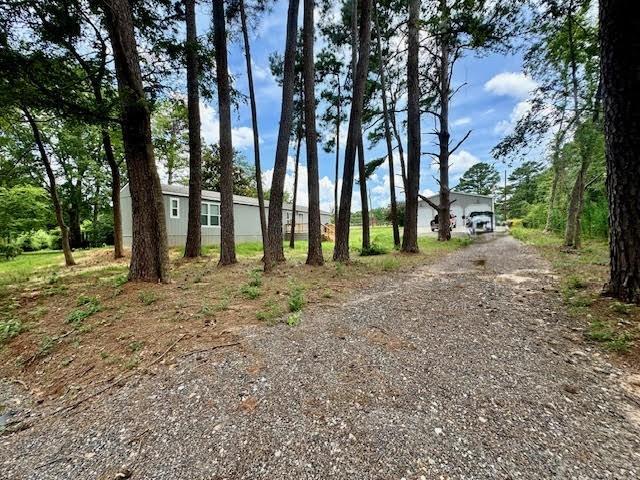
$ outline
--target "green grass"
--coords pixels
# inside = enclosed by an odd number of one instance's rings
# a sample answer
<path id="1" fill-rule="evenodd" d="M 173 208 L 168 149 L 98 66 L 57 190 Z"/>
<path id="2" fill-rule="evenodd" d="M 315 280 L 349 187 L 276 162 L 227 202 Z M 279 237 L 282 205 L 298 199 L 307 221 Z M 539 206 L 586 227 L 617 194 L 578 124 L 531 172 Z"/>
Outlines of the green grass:
<path id="1" fill-rule="evenodd" d="M 39 252 L 30 252 L 24 253 L 12 260 L 0 262 L 0 285 L 9 285 L 27 282 L 34 276 L 46 276 L 54 273 L 64 266 L 64 257 L 62 252 L 54 251 L 41 251 Z"/>

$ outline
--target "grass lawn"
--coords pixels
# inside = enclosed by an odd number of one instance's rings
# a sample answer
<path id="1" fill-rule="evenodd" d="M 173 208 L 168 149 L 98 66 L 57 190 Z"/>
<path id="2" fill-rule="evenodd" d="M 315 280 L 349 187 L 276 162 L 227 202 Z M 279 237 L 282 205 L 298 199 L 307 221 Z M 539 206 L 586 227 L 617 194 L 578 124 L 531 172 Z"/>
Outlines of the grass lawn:
<path id="1" fill-rule="evenodd" d="M 294 326 L 304 320 L 304 309 L 317 307 L 329 308 L 349 299 L 356 290 L 365 288 L 378 276 L 411 269 L 436 260 L 445 254 L 468 244 L 470 240 L 457 238 L 444 244 L 433 238 L 420 238 L 420 254 L 406 255 L 393 249 L 391 227 L 373 227 L 371 240 L 387 252 L 376 256 L 359 256 L 361 229 L 354 228 L 350 239 L 352 261 L 347 264 L 331 262 L 333 243 L 323 243 L 326 264 L 321 267 L 305 266 L 306 242 L 298 241 L 294 250 L 285 245 L 287 261 L 268 275 L 263 275 L 261 268 L 262 247 L 259 243 L 238 244 L 237 248 L 238 264 L 228 267 L 217 267 L 218 247 L 204 248 L 205 257 L 184 260 L 181 249 L 171 249 L 171 284 L 127 283 L 128 258 L 113 261 L 111 249 L 105 248 L 74 252 L 78 266 L 66 268 L 60 251 L 24 255 L 0 265 L 0 376 L 20 379 L 40 390 L 43 396 L 57 396 L 68 391 L 69 386 L 95 382 L 149 363 L 170 348 L 173 356 L 237 341 L 240 331 L 258 324 Z"/>
<path id="2" fill-rule="evenodd" d="M 550 263 L 561 279 L 561 291 L 570 313 L 585 323 L 585 336 L 588 340 L 599 343 L 609 351 L 626 355 L 630 359 L 640 357 L 640 349 L 634 339 L 640 338 L 640 310 L 638 306 L 626 304 L 601 296 L 603 286 L 607 280 L 609 268 L 609 254 L 607 241 L 597 239 L 585 239 L 582 248 L 576 252 L 563 248 L 563 238 L 556 234 L 547 234 L 540 230 L 518 227 L 511 230 L 512 235 L 520 240 L 537 248 Z"/>

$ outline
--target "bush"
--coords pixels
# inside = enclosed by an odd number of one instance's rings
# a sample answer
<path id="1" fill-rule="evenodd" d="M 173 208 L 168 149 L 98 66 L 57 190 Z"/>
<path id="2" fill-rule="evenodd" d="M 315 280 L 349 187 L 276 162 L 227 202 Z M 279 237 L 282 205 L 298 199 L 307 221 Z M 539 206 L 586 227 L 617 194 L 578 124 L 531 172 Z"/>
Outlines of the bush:
<path id="1" fill-rule="evenodd" d="M 24 326 L 20 320 L 12 317 L 9 317 L 3 320 L 0 320 L 0 344 L 5 343 L 25 330 Z"/>
<path id="2" fill-rule="evenodd" d="M 19 244 L 13 243 L 9 243 L 5 244 L 0 244 L 0 257 L 1 257 L 8 261 L 16 257 L 22 253 L 22 250 Z"/>
<path id="3" fill-rule="evenodd" d="M 360 255 L 363 256 L 369 256 L 382 255 L 388 253 L 388 250 L 382 246 L 374 242 L 370 244 L 369 248 L 364 248 L 360 250 Z"/>
<path id="4" fill-rule="evenodd" d="M 62 250 L 62 242 L 60 230 L 56 228 L 57 229 L 52 229 L 48 232 L 50 240 L 49 241 L 49 248 L 55 250 Z"/>
<path id="5" fill-rule="evenodd" d="M 84 234 L 86 242 L 90 247 L 99 247 L 107 245 L 112 245 L 114 241 L 113 236 L 113 219 L 110 215 L 100 214 L 95 223 L 90 220 L 85 220 L 82 224 L 82 231 Z"/>
<path id="6" fill-rule="evenodd" d="M 26 232 L 22 234 L 18 237 L 17 242 L 21 247 L 23 251 L 28 252 L 36 251 L 45 249 L 49 248 L 50 236 L 45 230 L 39 230 L 34 232 Z"/>
<path id="7" fill-rule="evenodd" d="M 288 304 L 289 310 L 291 313 L 301 311 L 305 304 L 304 295 L 304 290 L 302 286 L 292 283 L 290 288 L 289 295 Z"/>

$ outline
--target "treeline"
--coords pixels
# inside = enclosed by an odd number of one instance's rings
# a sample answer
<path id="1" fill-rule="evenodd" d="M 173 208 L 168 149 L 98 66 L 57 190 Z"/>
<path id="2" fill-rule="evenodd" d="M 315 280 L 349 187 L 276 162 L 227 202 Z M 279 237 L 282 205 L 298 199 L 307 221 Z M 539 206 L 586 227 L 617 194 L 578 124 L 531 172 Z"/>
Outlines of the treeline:
<path id="1" fill-rule="evenodd" d="M 605 139 L 612 266 L 609 292 L 635 302 L 640 296 L 638 165 L 637 51 L 634 38 L 639 21 L 628 2 L 601 0 L 599 28 L 592 20 L 592 0 L 517 0 L 346 0 L 342 2 L 303 0 L 302 32 L 298 24 L 300 0 L 288 0 L 284 54 L 271 62 L 283 89 L 268 216 L 263 205 L 258 119 L 252 71 L 251 29 L 274 4 L 267 0 L 211 0 L 212 32 L 197 32 L 196 0 L 177 2 L 166 0 L 6 0 L 0 4 L 0 56 L 3 135 L 20 139 L 13 148 L 1 150 L 4 164 L 21 164 L 24 157 L 39 165 L 34 182 L 47 188 L 68 266 L 74 264 L 71 248 L 76 220 L 66 208 L 78 182 L 61 173 L 63 159 L 73 156 L 72 170 L 81 157 L 105 176 L 100 190 L 112 207 L 115 257 L 123 254 L 118 190 L 126 180 L 132 196 L 133 240 L 129 278 L 136 281 L 169 281 L 166 227 L 157 164 L 161 157 L 167 174 L 178 175 L 181 163 L 188 163 L 189 207 L 186 257 L 201 255 L 200 208 L 205 146 L 201 139 L 200 98 L 216 100 L 220 132 L 218 141 L 221 241 L 220 266 L 235 263 L 233 204 L 235 162 L 232 138 L 232 108 L 245 97 L 251 108 L 254 143 L 253 173 L 260 205 L 265 271 L 284 261 L 282 218 L 285 178 L 292 134 L 305 143 L 309 204 L 308 264 L 322 265 L 319 205 L 318 145 L 335 152 L 335 183 L 343 186 L 335 194 L 336 237 L 333 260 L 348 261 L 352 197 L 356 182 L 363 207 L 363 251 L 369 247 L 366 175 L 386 161 L 388 168 L 394 243 L 405 253 L 417 252 L 417 214 L 419 197 L 439 212 L 439 240 L 449 240 L 450 158 L 473 132 L 453 139 L 450 132 L 449 109 L 461 87 L 452 81 L 463 56 L 506 51 L 527 42 L 526 69 L 540 84 L 525 116 L 495 150 L 495 156 L 506 161 L 552 137 L 547 153 L 552 173 L 536 173 L 550 178 L 545 226 L 564 229 L 567 246 L 578 248 L 591 187 L 599 181 L 598 168 L 602 163 L 602 131 Z M 229 43 L 237 40 L 245 56 L 248 91 L 238 92 L 228 69 Z M 438 202 L 419 194 L 421 161 L 424 155 L 438 165 Z M 186 107 L 163 124 L 151 117 L 158 104 L 178 92 L 186 99 Z M 519 204 L 516 186 L 506 199 L 533 221 L 541 195 L 525 197 Z M 382 141 L 387 150 L 383 159 L 366 159 L 367 147 Z M 404 192 L 403 235 L 400 239 L 396 187 Z M 187 151 L 179 154 L 171 148 L 186 128 Z M 435 148 L 422 149 L 423 138 L 430 132 Z M 421 130 L 423 117 L 433 121 L 433 131 Z M 316 38 L 321 34 L 324 48 L 316 52 Z M 63 193 L 62 184 L 69 185 L 71 193 Z M 346 130 L 346 144 L 339 143 Z"/>

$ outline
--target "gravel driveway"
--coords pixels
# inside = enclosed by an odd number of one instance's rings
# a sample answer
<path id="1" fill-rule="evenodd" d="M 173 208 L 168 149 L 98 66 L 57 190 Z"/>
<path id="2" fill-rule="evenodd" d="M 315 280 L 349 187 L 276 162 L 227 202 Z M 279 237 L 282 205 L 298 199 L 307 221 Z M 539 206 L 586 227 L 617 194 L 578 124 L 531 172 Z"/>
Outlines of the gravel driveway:
<path id="1" fill-rule="evenodd" d="M 241 346 L 186 357 L 170 367 L 160 366 L 151 374 L 137 376 L 69 413 L 40 420 L 27 430 L 0 437 L 0 477 L 4 479 L 181 479 L 551 479 L 640 479 L 640 433 L 637 397 L 622 387 L 624 375 L 581 341 L 581 334 L 562 310 L 547 264 L 511 237 L 499 237 L 456 252 L 433 265 L 382 279 L 347 303 L 306 312 L 299 327 L 256 327 L 245 332 Z"/>

